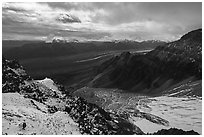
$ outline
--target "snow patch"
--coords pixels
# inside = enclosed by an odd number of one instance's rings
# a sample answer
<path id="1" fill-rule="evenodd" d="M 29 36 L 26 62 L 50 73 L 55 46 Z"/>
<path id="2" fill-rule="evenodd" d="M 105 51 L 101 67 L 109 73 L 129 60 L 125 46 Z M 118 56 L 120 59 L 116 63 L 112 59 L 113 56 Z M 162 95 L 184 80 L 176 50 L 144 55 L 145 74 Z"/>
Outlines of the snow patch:
<path id="1" fill-rule="evenodd" d="M 57 86 L 55 84 L 53 80 L 49 78 L 46 77 L 45 79 L 41 80 L 35 80 L 38 82 L 44 85 L 48 88 L 54 91 L 59 91 Z"/>
<path id="2" fill-rule="evenodd" d="M 144 101 L 146 102 L 145 106 L 146 105 L 151 109 L 148 109 L 148 113 L 158 116 L 168 121 L 169 121 L 169 128 L 173 127 L 185 130 L 185 131 L 192 130 L 193 130 L 201 134 L 202 134 L 202 102 L 201 98 L 187 97 L 177 97 L 159 96 L 161 97 L 148 98 L 149 101 Z M 157 126 L 153 123 L 149 122 L 145 120 L 141 120 L 136 122 L 136 125 L 141 128 L 144 132 L 148 132 L 151 133 L 164 128 L 166 127 L 158 125 Z M 147 112 L 146 111 L 145 107 L 138 107 L 140 111 L 145 112 Z"/>

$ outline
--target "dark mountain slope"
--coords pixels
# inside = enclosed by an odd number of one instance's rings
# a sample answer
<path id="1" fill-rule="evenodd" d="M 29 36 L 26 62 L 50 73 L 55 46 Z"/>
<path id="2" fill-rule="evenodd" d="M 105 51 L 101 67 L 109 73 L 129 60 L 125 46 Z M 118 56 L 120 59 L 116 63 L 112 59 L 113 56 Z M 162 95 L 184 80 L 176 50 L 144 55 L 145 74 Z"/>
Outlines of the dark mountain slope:
<path id="1" fill-rule="evenodd" d="M 187 79 L 191 81 L 199 80 L 201 79 L 202 69 L 202 31 L 203 30 L 200 29 L 190 32 L 182 37 L 177 41 L 166 44 L 162 46 L 159 46 L 154 50 L 146 54 L 130 54 L 129 52 L 125 52 L 120 55 L 113 58 L 105 62 L 100 66 L 98 67 L 97 72 L 95 77 L 89 84 L 90 87 L 95 87 L 118 88 L 135 92 L 154 94 L 160 93 L 160 91 L 165 90 L 170 87 L 183 81 Z M 201 96 L 201 92 L 196 94 Z"/>

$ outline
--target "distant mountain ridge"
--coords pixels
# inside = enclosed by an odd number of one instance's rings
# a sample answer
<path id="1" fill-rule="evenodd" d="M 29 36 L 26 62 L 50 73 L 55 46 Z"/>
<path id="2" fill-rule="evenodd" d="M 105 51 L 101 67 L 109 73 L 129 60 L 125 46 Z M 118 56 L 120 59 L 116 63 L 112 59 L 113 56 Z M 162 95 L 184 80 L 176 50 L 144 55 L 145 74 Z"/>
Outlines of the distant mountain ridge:
<path id="1" fill-rule="evenodd" d="M 11 49 L 15 47 L 20 47 L 25 44 L 30 43 L 38 43 L 42 41 L 36 41 L 22 40 L 2 40 L 2 52 L 4 53 Z"/>
<path id="2" fill-rule="evenodd" d="M 161 41 L 149 41 L 141 42 L 125 40 L 126 41 L 116 41 L 118 42 L 112 41 L 114 42 L 108 41 L 97 41 L 81 42 L 74 40 L 76 41 L 67 42 L 63 40 L 56 39 L 51 43 L 40 42 L 36 43 L 27 43 L 20 47 L 16 47 L 11 49 L 4 52 L 4 56 L 9 59 L 18 59 L 18 60 L 26 58 L 32 58 L 49 57 L 64 56 L 82 53 L 87 52 L 105 52 L 119 50 L 132 50 L 130 49 L 138 50 L 153 49 L 157 46 L 165 44 L 165 42 Z"/>

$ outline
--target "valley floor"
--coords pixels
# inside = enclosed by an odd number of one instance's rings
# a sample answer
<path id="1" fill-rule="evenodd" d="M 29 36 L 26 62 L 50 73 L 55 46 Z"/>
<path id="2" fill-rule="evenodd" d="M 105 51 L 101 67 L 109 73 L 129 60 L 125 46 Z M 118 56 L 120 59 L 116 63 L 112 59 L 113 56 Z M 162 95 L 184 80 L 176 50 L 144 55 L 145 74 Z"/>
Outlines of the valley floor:
<path id="1" fill-rule="evenodd" d="M 189 97 L 191 96 L 182 97 L 176 96 L 172 97 L 170 94 L 156 97 L 150 97 L 143 95 L 132 93 L 128 93 L 121 90 L 116 89 L 112 89 L 92 88 L 85 87 L 74 92 L 74 95 L 80 96 L 84 98 L 88 101 L 96 104 L 106 109 L 104 110 L 117 112 L 118 114 L 122 114 L 126 113 L 130 116 L 129 120 L 139 127 L 143 132 L 148 133 L 152 133 L 162 129 L 169 129 L 174 127 L 179 129 L 183 129 L 185 131 L 193 130 L 201 134 L 202 134 L 202 97 Z"/>

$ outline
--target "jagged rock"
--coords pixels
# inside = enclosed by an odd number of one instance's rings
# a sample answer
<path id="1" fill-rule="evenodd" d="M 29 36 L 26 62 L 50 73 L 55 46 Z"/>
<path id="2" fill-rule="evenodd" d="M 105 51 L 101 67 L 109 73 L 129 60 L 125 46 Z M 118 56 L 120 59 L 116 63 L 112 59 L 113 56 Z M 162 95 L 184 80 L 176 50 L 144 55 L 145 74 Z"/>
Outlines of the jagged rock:
<path id="1" fill-rule="evenodd" d="M 20 91 L 19 87 L 24 84 L 25 79 L 26 80 L 30 80 L 31 79 L 30 76 L 27 75 L 24 70 L 22 66 L 20 66 L 18 62 L 15 60 L 10 60 L 12 61 L 6 60 L 3 56 L 2 61 L 2 91 L 3 93 L 12 92 L 20 92 Z"/>
<path id="2" fill-rule="evenodd" d="M 94 104 L 88 103 L 83 99 L 79 97 L 71 97 L 73 98 L 68 98 L 66 99 L 67 105 L 66 110 L 74 120 L 78 123 L 82 133 L 93 134 L 144 134 L 139 128 L 129 122 L 125 119 L 122 118 L 115 114 L 111 114 L 105 111 L 101 108 Z"/>
<path id="3" fill-rule="evenodd" d="M 190 131 L 184 131 L 181 129 L 172 128 L 168 129 L 163 129 L 158 131 L 152 134 L 155 135 L 200 135 L 198 133 L 192 130 Z"/>

